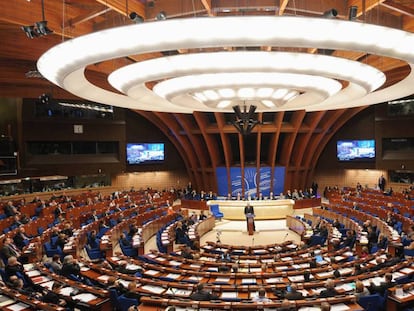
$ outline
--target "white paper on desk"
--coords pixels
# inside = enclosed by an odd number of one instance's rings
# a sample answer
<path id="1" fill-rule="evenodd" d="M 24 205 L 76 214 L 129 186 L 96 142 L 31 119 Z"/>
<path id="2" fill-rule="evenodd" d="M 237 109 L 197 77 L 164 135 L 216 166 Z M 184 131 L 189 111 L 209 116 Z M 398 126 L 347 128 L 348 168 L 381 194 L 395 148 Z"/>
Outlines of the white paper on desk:
<path id="1" fill-rule="evenodd" d="M 11 304 L 15 302 L 15 300 L 7 296 L 0 295 L 0 307 L 6 306 Z"/>
<path id="2" fill-rule="evenodd" d="M 191 276 L 187 279 L 189 280 L 196 281 L 201 281 L 203 277 L 197 276 Z"/>
<path id="3" fill-rule="evenodd" d="M 27 276 L 32 277 L 40 275 L 42 273 L 38 270 L 30 270 L 32 271 L 28 271 L 26 272 Z"/>
<path id="4" fill-rule="evenodd" d="M 318 294 L 318 295 L 326 288 L 321 287 L 321 288 L 312 289 L 312 293 L 314 294 Z"/>
<path id="5" fill-rule="evenodd" d="M 250 272 L 253 273 L 263 272 L 261 271 L 263 270 L 259 267 L 260 268 L 250 268 Z"/>
<path id="6" fill-rule="evenodd" d="M 309 293 L 306 289 L 298 289 L 297 291 L 302 293 L 304 297 L 306 297 L 310 294 Z"/>
<path id="7" fill-rule="evenodd" d="M 299 275 L 295 276 L 288 276 L 289 281 L 294 282 L 303 282 L 304 280 L 304 276 L 302 275 Z"/>
<path id="8" fill-rule="evenodd" d="M 338 262 L 342 260 L 346 259 L 346 257 L 342 256 L 335 256 L 335 261 Z"/>
<path id="9" fill-rule="evenodd" d="M 83 267 L 82 268 L 81 266 L 80 271 L 86 272 L 84 271 L 88 271 L 91 269 L 89 267 L 85 266 Z"/>
<path id="10" fill-rule="evenodd" d="M 237 292 L 222 292 L 221 297 L 222 298 L 238 298 L 238 296 Z"/>
<path id="11" fill-rule="evenodd" d="M 25 271 L 29 271 L 33 269 L 34 268 L 34 264 L 30 264 L 32 263 L 28 264 L 24 264 L 23 267 Z"/>
<path id="12" fill-rule="evenodd" d="M 108 275 L 99 275 L 101 276 L 97 277 L 98 280 L 104 282 L 105 282 L 111 277 Z"/>
<path id="13" fill-rule="evenodd" d="M 414 270 L 414 269 L 412 269 L 407 267 L 399 270 L 399 271 L 403 273 L 408 274 L 412 273 Z"/>
<path id="14" fill-rule="evenodd" d="M 156 294 L 160 294 L 164 292 L 165 290 L 164 288 L 157 286 L 147 285 L 143 285 L 145 286 L 140 287 L 145 290 Z"/>
<path id="15" fill-rule="evenodd" d="M 113 256 L 115 257 L 111 257 L 111 260 L 116 262 L 117 261 L 121 260 L 120 259 L 119 257 Z"/>
<path id="16" fill-rule="evenodd" d="M 258 281 L 254 278 L 243 278 L 241 284 L 256 284 L 257 282 Z"/>
<path id="17" fill-rule="evenodd" d="M 99 298 L 98 297 L 90 293 L 81 293 L 83 294 L 79 294 L 72 297 L 74 299 L 82 301 L 87 303 L 97 298 Z"/>
<path id="18" fill-rule="evenodd" d="M 214 282 L 227 283 L 230 281 L 230 278 L 221 277 L 217 277 Z"/>
<path id="19" fill-rule="evenodd" d="M 141 268 L 141 266 L 134 264 L 127 264 L 126 269 L 131 270 L 136 270 Z"/>
<path id="20" fill-rule="evenodd" d="M 179 266 L 183 263 L 177 261 L 173 261 L 175 260 L 171 261 L 170 260 L 169 265 L 175 266 Z"/>
<path id="21" fill-rule="evenodd" d="M 397 297 L 399 299 L 403 299 L 409 296 L 411 296 L 411 294 L 409 293 L 407 293 L 402 290 L 401 290 L 400 294 L 397 290 L 395 293 L 395 297 Z"/>
<path id="22" fill-rule="evenodd" d="M 41 286 L 50 290 L 52 290 L 54 282 L 56 281 L 53 280 L 48 282 L 42 283 L 40 284 Z"/>
<path id="23" fill-rule="evenodd" d="M 160 272 L 156 270 L 146 270 L 144 273 L 144 274 L 151 275 L 153 276 L 158 274 Z"/>
<path id="24" fill-rule="evenodd" d="M 130 282 L 130 281 L 122 279 L 121 278 L 118 282 L 123 285 L 126 289 L 127 288 Z"/>
<path id="25" fill-rule="evenodd" d="M 151 257 L 149 258 L 154 258 L 158 256 L 154 254 L 148 254 L 145 256 Z"/>
<path id="26" fill-rule="evenodd" d="M 315 274 L 320 278 L 324 278 L 329 277 L 333 275 L 333 272 L 331 271 L 327 271 L 329 272 L 323 272 Z"/>
<path id="27" fill-rule="evenodd" d="M 258 249 L 260 250 L 255 250 L 253 251 L 255 255 L 256 254 L 263 254 L 267 253 L 267 251 L 263 249 Z"/>
<path id="28" fill-rule="evenodd" d="M 218 268 L 216 267 L 210 267 L 206 269 L 208 270 L 206 271 L 213 272 L 218 272 Z"/>
<path id="29" fill-rule="evenodd" d="M 392 275 L 394 280 L 402 276 L 404 276 L 406 275 L 397 271 L 395 272 L 393 272 Z"/>
<path id="30" fill-rule="evenodd" d="M 173 295 L 176 296 L 180 296 L 187 297 L 193 292 L 190 290 L 188 290 L 176 288 L 168 288 L 168 289 L 165 294 Z"/>
<path id="31" fill-rule="evenodd" d="M 201 266 L 196 264 L 191 264 L 190 267 L 192 268 L 196 268 L 197 269 L 201 268 Z"/>
<path id="32" fill-rule="evenodd" d="M 265 279 L 265 282 L 268 284 L 282 283 L 283 282 L 283 278 L 279 278 L 277 277 L 275 278 L 271 278 Z"/>
<path id="33" fill-rule="evenodd" d="M 350 268 L 344 268 L 337 270 L 340 272 L 341 276 L 347 274 L 351 273 L 354 271 Z"/>
<path id="34" fill-rule="evenodd" d="M 331 309 L 329 310 L 334 311 L 343 311 L 351 309 L 347 306 L 347 305 L 343 303 L 341 303 L 337 304 L 331 305 Z"/>
<path id="35" fill-rule="evenodd" d="M 61 288 L 59 291 L 60 294 L 66 296 L 70 296 L 72 292 L 76 292 L 78 290 L 72 287 L 63 287 L 65 288 Z"/>
<path id="36" fill-rule="evenodd" d="M 282 257 L 281 260 L 284 261 L 291 261 L 292 259 L 292 257 Z"/>
<path id="37" fill-rule="evenodd" d="M 335 287 L 336 290 L 341 290 L 341 289 L 345 291 L 346 292 L 351 291 L 355 289 L 355 285 L 352 283 L 346 283 L 348 284 L 343 284 Z"/>
<path id="38" fill-rule="evenodd" d="M 44 276 L 36 276 L 31 279 L 32 280 L 34 284 L 38 284 L 46 282 L 52 280 L 48 277 Z"/>
<path id="39" fill-rule="evenodd" d="M 270 263 L 275 261 L 272 259 L 264 259 L 260 261 L 263 263 Z"/>
<path id="40" fill-rule="evenodd" d="M 168 259 L 161 257 L 156 258 L 157 261 L 163 262 L 167 260 Z"/>
<path id="41" fill-rule="evenodd" d="M 382 284 L 380 283 L 385 281 L 384 277 L 373 277 L 375 278 L 371 278 L 370 281 L 372 281 L 376 286 L 380 286 L 378 285 Z"/>
<path id="42" fill-rule="evenodd" d="M 276 266 L 275 269 L 278 270 L 286 270 L 290 267 L 286 266 Z"/>
<path id="43" fill-rule="evenodd" d="M 166 275 L 167 278 L 174 279 L 174 280 L 179 278 L 181 275 L 179 274 L 168 273 L 170 274 Z"/>
<path id="44" fill-rule="evenodd" d="M 18 303 L 11 305 L 7 306 L 8 309 L 14 311 L 18 311 L 23 310 L 30 307 L 29 306 L 29 305 L 19 302 L 20 303 Z"/>
<path id="45" fill-rule="evenodd" d="M 320 311 L 320 308 L 318 307 L 302 307 L 297 310 L 299 311 Z"/>

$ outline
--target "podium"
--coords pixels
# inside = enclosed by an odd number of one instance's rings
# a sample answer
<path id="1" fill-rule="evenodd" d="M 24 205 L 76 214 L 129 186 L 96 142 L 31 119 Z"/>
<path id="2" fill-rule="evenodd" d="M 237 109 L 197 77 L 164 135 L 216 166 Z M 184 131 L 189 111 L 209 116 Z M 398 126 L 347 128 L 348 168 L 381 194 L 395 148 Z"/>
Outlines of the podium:
<path id="1" fill-rule="evenodd" d="M 255 216 L 254 214 L 248 213 L 247 215 L 246 213 L 247 225 L 247 230 L 249 235 L 253 235 L 255 230 L 254 218 Z"/>

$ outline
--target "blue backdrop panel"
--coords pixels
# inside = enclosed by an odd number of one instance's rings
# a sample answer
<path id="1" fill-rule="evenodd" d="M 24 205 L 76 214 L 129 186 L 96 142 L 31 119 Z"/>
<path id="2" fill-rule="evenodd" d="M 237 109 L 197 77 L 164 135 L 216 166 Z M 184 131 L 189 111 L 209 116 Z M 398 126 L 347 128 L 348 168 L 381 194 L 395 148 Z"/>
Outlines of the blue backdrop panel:
<path id="1" fill-rule="evenodd" d="M 271 191 L 276 195 L 283 192 L 284 185 L 285 167 L 276 167 L 274 172 L 273 181 L 274 179 L 273 189 L 270 189 L 271 181 L 271 167 L 262 167 L 256 175 L 256 167 L 246 167 L 244 171 L 244 181 L 241 177 L 241 167 L 234 167 L 230 168 L 231 189 L 229 191 L 227 183 L 227 172 L 225 167 L 218 167 L 216 170 L 218 189 L 218 194 L 221 196 L 226 196 L 230 191 L 233 196 L 237 196 L 237 194 L 242 192 L 242 183 L 244 183 L 245 193 L 246 196 L 250 195 L 254 197 L 256 195 L 258 186 L 264 196 L 268 196 Z"/>

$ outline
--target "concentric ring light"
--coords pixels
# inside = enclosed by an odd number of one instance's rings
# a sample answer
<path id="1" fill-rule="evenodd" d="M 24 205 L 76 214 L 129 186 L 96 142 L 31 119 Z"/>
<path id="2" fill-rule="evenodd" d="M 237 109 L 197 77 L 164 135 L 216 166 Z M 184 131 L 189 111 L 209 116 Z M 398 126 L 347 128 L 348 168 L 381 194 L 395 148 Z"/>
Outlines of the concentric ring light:
<path id="1" fill-rule="evenodd" d="M 238 90 L 234 90 L 231 85 L 209 89 L 216 94 L 213 101 L 219 101 L 212 105 L 207 105 L 205 101 L 194 99 L 194 94 L 183 92 L 172 92 L 172 99 L 161 97 L 145 86 L 145 83 L 204 74 L 224 73 L 245 73 L 262 72 L 286 74 L 311 75 L 342 81 L 346 87 L 328 98 L 322 97 L 317 92 L 308 91 L 280 105 L 270 97 L 258 96 L 260 88 L 271 87 L 270 83 L 254 87 L 257 101 L 265 101 L 256 111 L 272 111 L 296 109 L 304 109 L 310 111 L 352 107 L 379 103 L 414 94 L 414 70 L 402 80 L 381 90 L 376 90 L 386 81 L 383 73 L 367 65 L 338 58 L 311 54 L 264 52 L 223 52 L 208 56 L 209 60 L 200 60 L 209 53 L 182 55 L 137 63 L 114 72 L 108 79 L 122 94 L 103 89 L 89 82 L 85 76 L 85 68 L 91 64 L 132 55 L 173 50 L 184 50 L 227 47 L 259 47 L 263 46 L 295 48 L 307 48 L 360 51 L 371 54 L 399 59 L 406 62 L 413 70 L 414 56 L 414 34 L 400 30 L 364 23 L 318 18 L 282 16 L 236 16 L 232 17 L 210 17 L 168 20 L 161 22 L 151 22 L 104 30 L 70 40 L 56 46 L 45 53 L 38 61 L 38 69 L 44 77 L 77 96 L 100 103 L 134 109 L 190 113 L 194 111 L 231 111 L 231 104 L 225 102 L 237 97 Z M 229 58 L 227 65 L 219 59 Z M 249 85 L 238 86 L 249 89 Z M 199 87 L 205 91 L 209 88 Z M 139 73 L 137 67 L 144 72 Z M 339 64 L 346 61 L 346 65 Z"/>

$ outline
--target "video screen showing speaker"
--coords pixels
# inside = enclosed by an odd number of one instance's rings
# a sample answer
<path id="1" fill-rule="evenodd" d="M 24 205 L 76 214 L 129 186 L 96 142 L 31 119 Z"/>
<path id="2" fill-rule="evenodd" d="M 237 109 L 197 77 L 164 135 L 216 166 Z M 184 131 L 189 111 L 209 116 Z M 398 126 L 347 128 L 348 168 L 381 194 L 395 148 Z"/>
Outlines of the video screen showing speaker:
<path id="1" fill-rule="evenodd" d="M 164 143 L 128 143 L 126 147 L 127 164 L 131 165 L 140 164 L 149 164 L 162 163 L 165 159 L 164 147 Z"/>
<path id="2" fill-rule="evenodd" d="M 375 161 L 375 140 L 341 140 L 337 142 L 337 159 L 340 161 Z"/>

